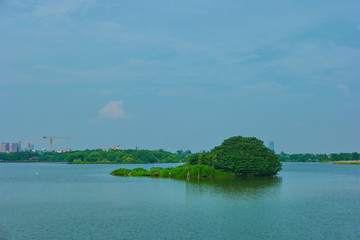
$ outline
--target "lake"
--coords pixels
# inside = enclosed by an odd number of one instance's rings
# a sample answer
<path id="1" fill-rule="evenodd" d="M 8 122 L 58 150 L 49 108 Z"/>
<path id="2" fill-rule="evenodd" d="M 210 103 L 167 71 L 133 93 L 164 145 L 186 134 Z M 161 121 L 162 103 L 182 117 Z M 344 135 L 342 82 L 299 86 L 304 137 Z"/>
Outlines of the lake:
<path id="1" fill-rule="evenodd" d="M 141 166 L 148 169 L 153 166 L 173 166 L 177 164 L 113 165 L 75 165 L 59 163 L 0 163 L 0 239 L 170 239 L 307 239 L 360 239 L 360 165 L 345 165 L 326 163 L 283 163 L 283 170 L 275 177 L 236 179 L 195 179 L 190 181 L 174 179 L 139 177 L 124 177 L 108 175 L 113 170 L 120 167 L 132 168 Z"/>

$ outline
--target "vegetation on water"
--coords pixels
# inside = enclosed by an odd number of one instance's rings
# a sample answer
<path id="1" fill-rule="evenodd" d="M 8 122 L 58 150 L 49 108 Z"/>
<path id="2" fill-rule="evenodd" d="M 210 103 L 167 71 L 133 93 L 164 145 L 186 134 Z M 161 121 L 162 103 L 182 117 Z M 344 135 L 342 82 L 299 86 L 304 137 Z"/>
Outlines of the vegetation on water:
<path id="1" fill-rule="evenodd" d="M 339 154 L 334 153 L 330 154 L 312 154 L 308 153 L 304 154 L 289 154 L 282 152 L 278 156 L 280 159 L 280 161 L 289 162 L 322 162 L 341 161 L 360 160 L 360 154 L 356 152 L 350 153 L 337 153 Z"/>
<path id="2" fill-rule="evenodd" d="M 264 146 L 263 142 L 253 137 L 247 137 L 237 136 L 225 140 L 220 146 L 216 147 L 209 152 L 196 154 L 186 158 L 186 164 L 178 167 L 165 169 L 160 169 L 158 175 L 154 175 L 150 174 L 151 170 L 146 173 L 142 170 L 141 172 L 142 176 L 178 177 L 201 177 L 234 176 L 257 176 L 274 175 L 281 170 L 281 163 L 279 159 L 272 150 Z M 138 176 L 124 169 L 112 171 L 112 175 L 134 176 Z"/>
<path id="3" fill-rule="evenodd" d="M 231 172 L 226 172 L 222 170 L 215 169 L 207 165 L 190 165 L 184 164 L 179 166 L 175 167 L 168 168 L 154 167 L 148 170 L 141 168 L 128 169 L 124 168 L 120 168 L 115 170 L 111 172 L 112 175 L 121 176 L 139 176 L 162 177 L 182 178 L 211 177 L 235 177 L 235 173 Z"/>
<path id="4" fill-rule="evenodd" d="M 30 162 L 67 162 L 77 164 L 100 163 L 174 163 L 180 162 L 185 159 L 185 155 L 192 153 L 189 151 L 184 152 L 180 150 L 176 154 L 161 150 L 111 150 L 107 151 L 99 150 L 86 150 L 84 151 L 77 151 L 60 153 L 54 152 L 49 152 L 41 153 L 24 151 L 11 153 L 0 153 L 0 161 L 15 162 L 15 161 Z"/>

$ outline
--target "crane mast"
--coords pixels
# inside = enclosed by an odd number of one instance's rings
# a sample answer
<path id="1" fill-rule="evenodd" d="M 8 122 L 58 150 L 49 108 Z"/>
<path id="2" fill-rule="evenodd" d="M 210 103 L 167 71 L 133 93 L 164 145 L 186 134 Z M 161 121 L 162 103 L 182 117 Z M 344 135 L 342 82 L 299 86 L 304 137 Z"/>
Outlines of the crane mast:
<path id="1" fill-rule="evenodd" d="M 51 136 L 43 136 L 44 139 L 47 138 L 51 139 L 50 140 L 50 152 L 52 152 L 52 148 L 53 138 L 57 138 L 68 139 L 72 139 L 72 137 L 65 137 Z"/>
<path id="2" fill-rule="evenodd" d="M 45 141 L 18 141 L 21 143 L 27 143 L 28 145 L 28 151 L 30 151 L 30 143 L 35 143 L 33 142 L 42 143 Z"/>

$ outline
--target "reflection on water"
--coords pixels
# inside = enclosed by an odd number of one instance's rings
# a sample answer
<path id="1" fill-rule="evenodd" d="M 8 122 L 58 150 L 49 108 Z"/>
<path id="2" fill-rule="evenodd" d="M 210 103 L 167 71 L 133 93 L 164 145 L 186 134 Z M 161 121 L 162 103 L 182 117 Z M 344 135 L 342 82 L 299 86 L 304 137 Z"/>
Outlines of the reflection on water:
<path id="1" fill-rule="evenodd" d="M 211 194 L 227 196 L 236 197 L 260 197 L 276 191 L 280 186 L 283 178 L 276 176 L 271 177 L 262 177 L 240 178 L 211 178 L 191 179 L 187 182 L 186 186 L 186 190 L 187 194 L 204 194 L 206 195 Z"/>

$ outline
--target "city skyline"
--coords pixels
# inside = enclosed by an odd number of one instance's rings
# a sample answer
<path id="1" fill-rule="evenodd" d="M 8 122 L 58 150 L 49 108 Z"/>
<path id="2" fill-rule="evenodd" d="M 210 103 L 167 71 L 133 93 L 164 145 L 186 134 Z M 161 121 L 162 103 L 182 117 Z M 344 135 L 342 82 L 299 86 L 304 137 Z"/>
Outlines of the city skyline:
<path id="1" fill-rule="evenodd" d="M 81 0 L 40 1 L 16 0 L 0 2 L 0 138 L 0 142 L 14 142 L 24 140 L 41 140 L 43 136 L 77 137 L 54 145 L 59 149 L 70 148 L 74 150 L 95 149 L 99 146 L 117 144 L 126 149 L 161 149 L 201 151 L 210 150 L 232 136 L 256 137 L 265 143 L 276 142 L 276 152 L 303 153 L 323 153 L 360 152 L 360 49 L 360 3 L 354 0 L 336 1 L 308 0 L 297 2 L 280 0 L 275 3 L 264 1 L 183 1 L 179 2 L 159 0 L 148 2 Z"/>

